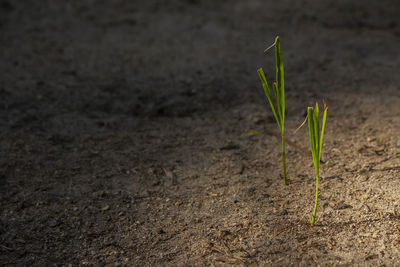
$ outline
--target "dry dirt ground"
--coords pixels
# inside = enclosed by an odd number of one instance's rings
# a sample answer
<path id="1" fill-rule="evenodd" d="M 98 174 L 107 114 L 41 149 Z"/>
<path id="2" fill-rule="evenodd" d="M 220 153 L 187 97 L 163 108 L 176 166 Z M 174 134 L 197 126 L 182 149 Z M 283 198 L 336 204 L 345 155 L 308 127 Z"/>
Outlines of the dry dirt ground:
<path id="1" fill-rule="evenodd" d="M 187 0 L 155 1 L 90 0 L 72 1 L 0 0 L 0 266 L 314 266 L 394 266 L 400 264 L 400 158 L 395 157 L 400 151 L 400 1 L 382 0 L 223 1 Z M 263 54 L 263 50 L 272 43 L 276 35 L 281 35 L 286 83 L 288 138 L 304 149 L 309 149 L 307 127 L 293 135 L 293 130 L 303 121 L 306 107 L 324 99 L 329 106 L 320 183 L 320 203 L 315 226 L 308 225 L 314 199 L 314 171 L 311 158 L 288 145 L 288 174 L 291 184 L 284 187 L 280 174 L 279 140 L 271 136 L 263 138 L 249 134 L 249 129 L 278 133 L 256 73 L 257 68 L 262 66 L 270 78 L 274 76 L 274 52 Z"/>

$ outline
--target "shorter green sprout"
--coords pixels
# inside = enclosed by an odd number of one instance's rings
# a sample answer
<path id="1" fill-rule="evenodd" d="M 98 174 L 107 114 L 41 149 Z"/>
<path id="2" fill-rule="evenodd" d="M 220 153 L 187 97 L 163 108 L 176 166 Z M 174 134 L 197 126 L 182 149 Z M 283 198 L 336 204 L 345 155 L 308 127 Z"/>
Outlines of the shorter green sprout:
<path id="1" fill-rule="evenodd" d="M 318 103 L 316 103 L 315 108 L 311 107 L 308 107 L 307 112 L 308 124 L 309 128 L 310 144 L 312 155 L 316 176 L 316 188 L 315 203 L 313 213 L 310 219 L 311 226 L 315 223 L 315 221 L 318 203 L 318 194 L 319 172 L 319 166 L 321 158 L 321 153 L 323 142 L 323 138 L 326 120 L 327 114 L 327 107 L 325 102 L 323 100 L 324 110 L 321 130 L 320 127 L 319 110 Z"/>

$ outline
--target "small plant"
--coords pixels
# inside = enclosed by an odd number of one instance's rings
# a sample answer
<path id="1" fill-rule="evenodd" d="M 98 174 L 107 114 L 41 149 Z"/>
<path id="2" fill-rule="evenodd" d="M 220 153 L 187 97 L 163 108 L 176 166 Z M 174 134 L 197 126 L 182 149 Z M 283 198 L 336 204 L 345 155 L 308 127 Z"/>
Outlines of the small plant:
<path id="1" fill-rule="evenodd" d="M 321 158 L 321 153 L 323 142 L 323 138 L 326 120 L 327 114 L 327 107 L 325 102 L 323 100 L 324 110 L 321 130 L 320 127 L 319 112 L 318 103 L 316 103 L 315 108 L 311 107 L 308 107 L 307 112 L 308 124 L 309 128 L 310 144 L 312 155 L 316 176 L 316 190 L 315 203 L 313 213 L 310 219 L 311 226 L 315 223 L 315 221 L 318 203 L 318 194 L 319 172 L 319 166 Z"/>
<path id="2" fill-rule="evenodd" d="M 274 96 L 272 96 L 267 80 L 262 68 L 258 68 L 258 73 L 265 93 L 269 102 L 270 106 L 279 128 L 281 132 L 282 142 L 282 150 L 281 154 L 283 169 L 283 174 L 284 184 L 287 185 L 286 161 L 285 146 L 284 128 L 285 114 L 285 103 L 284 80 L 284 72 L 282 59 L 281 52 L 280 39 L 278 35 L 275 40 L 274 44 L 265 50 L 266 51 L 273 46 L 275 46 L 276 68 L 276 82 L 273 82 Z"/>

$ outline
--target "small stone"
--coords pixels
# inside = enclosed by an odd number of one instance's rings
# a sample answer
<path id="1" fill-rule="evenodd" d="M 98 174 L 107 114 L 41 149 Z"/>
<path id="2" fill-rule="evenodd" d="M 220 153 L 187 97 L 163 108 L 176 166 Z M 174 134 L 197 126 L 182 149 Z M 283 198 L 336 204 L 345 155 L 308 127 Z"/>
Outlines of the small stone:
<path id="1" fill-rule="evenodd" d="M 362 210 L 365 212 L 371 212 L 371 211 L 370 207 L 366 204 L 362 206 Z"/>
<path id="2" fill-rule="evenodd" d="M 106 211 L 110 209 L 110 206 L 108 204 L 106 205 L 102 208 L 102 211 Z"/>
<path id="3" fill-rule="evenodd" d="M 157 231 L 158 234 L 165 234 L 166 232 L 161 228 L 160 227 Z"/>
<path id="4" fill-rule="evenodd" d="M 365 259 L 366 261 L 375 259 L 379 258 L 379 255 L 377 254 L 370 254 L 372 255 L 368 255 Z"/>
<path id="5" fill-rule="evenodd" d="M 350 208 L 354 208 L 350 205 L 345 203 L 341 203 L 337 205 L 336 205 L 335 209 L 338 210 L 346 209 Z"/>

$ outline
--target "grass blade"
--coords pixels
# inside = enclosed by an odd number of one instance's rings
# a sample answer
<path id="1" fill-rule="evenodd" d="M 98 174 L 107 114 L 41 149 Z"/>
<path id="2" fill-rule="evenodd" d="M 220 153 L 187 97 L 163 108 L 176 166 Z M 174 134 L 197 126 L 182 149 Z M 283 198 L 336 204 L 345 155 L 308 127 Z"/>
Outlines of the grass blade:
<path id="1" fill-rule="evenodd" d="M 324 109 L 323 120 L 322 124 L 320 140 L 319 147 L 319 161 L 321 158 L 321 153 L 323 141 L 323 139 L 325 127 L 327 115 L 327 107 L 325 101 L 324 104 Z"/>
<path id="2" fill-rule="evenodd" d="M 279 36 L 277 36 L 275 41 L 275 45 L 276 49 L 275 48 L 276 64 L 276 78 L 277 88 L 280 95 L 280 98 L 278 98 L 279 103 L 281 108 L 281 112 L 282 116 L 281 115 L 281 120 L 284 121 L 285 117 L 285 103 L 284 82 L 284 71 L 282 57 L 280 40 Z"/>
<path id="3" fill-rule="evenodd" d="M 276 105 L 278 112 L 278 116 L 281 128 L 280 126 L 280 129 L 282 133 L 284 129 L 284 121 L 282 119 L 282 111 L 280 101 L 281 95 L 278 88 L 276 83 L 274 81 L 273 86 L 274 91 L 276 98 Z"/>
<path id="4" fill-rule="evenodd" d="M 261 137 L 264 137 L 266 135 L 262 133 L 251 129 L 252 130 L 248 130 L 251 132 Z"/>
<path id="5" fill-rule="evenodd" d="M 281 126 L 280 121 L 278 117 L 271 94 L 265 75 L 262 68 L 259 68 L 257 72 L 258 72 L 263 88 L 269 102 L 270 106 L 279 128 L 281 129 Z"/>
<path id="6" fill-rule="evenodd" d="M 316 103 L 314 111 L 314 124 L 315 130 L 314 128 L 315 134 L 315 148 L 318 153 L 318 154 L 315 155 L 318 157 L 320 149 L 319 148 L 319 142 L 320 140 L 319 135 L 320 131 L 319 114 L 319 108 L 318 103 Z M 319 162 L 318 165 L 319 167 Z"/>
<path id="7" fill-rule="evenodd" d="M 315 143 L 315 135 L 314 116 L 314 111 L 312 107 L 308 107 L 308 122 L 309 130 L 310 144 L 312 155 L 313 161 L 316 156 Z M 315 162 L 314 163 L 315 165 Z"/>

